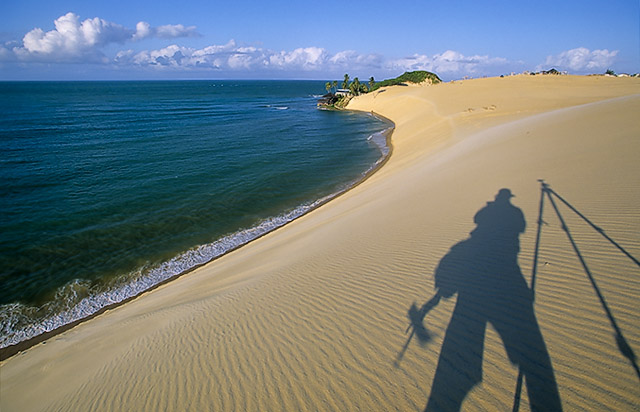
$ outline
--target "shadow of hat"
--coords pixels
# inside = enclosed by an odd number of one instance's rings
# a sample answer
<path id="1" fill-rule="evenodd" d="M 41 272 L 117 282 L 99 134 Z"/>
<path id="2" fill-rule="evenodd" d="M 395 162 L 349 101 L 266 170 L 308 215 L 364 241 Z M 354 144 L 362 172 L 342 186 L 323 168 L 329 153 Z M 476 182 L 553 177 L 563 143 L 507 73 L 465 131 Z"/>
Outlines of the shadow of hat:
<path id="1" fill-rule="evenodd" d="M 516 196 L 511 193 L 510 189 L 505 188 L 501 188 L 503 189 L 500 189 L 495 198 L 497 200 L 507 200 Z"/>

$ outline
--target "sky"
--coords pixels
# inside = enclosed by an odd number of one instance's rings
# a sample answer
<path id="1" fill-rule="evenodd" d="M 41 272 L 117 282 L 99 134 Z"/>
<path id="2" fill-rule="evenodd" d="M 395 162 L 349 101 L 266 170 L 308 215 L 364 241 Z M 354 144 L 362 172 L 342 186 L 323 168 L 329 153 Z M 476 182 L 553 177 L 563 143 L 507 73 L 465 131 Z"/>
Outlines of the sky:
<path id="1" fill-rule="evenodd" d="M 472 1 L 372 1 L 303 0 L 293 1 L 199 0 L 193 1 L 137 0 L 7 0 L 0 5 L 0 80 L 112 80 L 177 79 L 295 79 L 340 80 L 347 72 L 351 77 L 384 79 L 398 76 L 405 71 L 426 70 L 434 72 L 445 80 L 544 70 L 554 68 L 574 74 L 604 73 L 608 68 L 618 73 L 640 73 L 640 0 Z"/>

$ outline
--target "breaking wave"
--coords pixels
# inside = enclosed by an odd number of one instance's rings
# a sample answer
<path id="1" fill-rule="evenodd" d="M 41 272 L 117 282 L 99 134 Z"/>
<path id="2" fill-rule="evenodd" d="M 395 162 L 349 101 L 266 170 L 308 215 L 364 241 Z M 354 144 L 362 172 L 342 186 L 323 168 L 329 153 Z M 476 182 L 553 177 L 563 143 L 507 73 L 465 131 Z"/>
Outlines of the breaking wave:
<path id="1" fill-rule="evenodd" d="M 381 158 L 356 180 L 346 185 L 334 193 L 274 217 L 267 218 L 254 226 L 223 237 L 213 242 L 196 247 L 158 265 L 138 268 L 134 273 L 125 274 L 117 278 L 104 290 L 96 289 L 89 280 L 79 279 L 73 280 L 57 290 L 54 299 L 40 307 L 27 305 L 20 303 L 11 303 L 0 306 L 0 348 L 10 346 L 91 316 L 104 308 L 137 296 L 162 283 L 190 271 L 281 227 L 345 192 L 361 181 L 380 165 L 389 154 L 390 150 L 386 143 L 386 137 L 392 128 L 371 135 L 368 139 L 380 149 Z"/>

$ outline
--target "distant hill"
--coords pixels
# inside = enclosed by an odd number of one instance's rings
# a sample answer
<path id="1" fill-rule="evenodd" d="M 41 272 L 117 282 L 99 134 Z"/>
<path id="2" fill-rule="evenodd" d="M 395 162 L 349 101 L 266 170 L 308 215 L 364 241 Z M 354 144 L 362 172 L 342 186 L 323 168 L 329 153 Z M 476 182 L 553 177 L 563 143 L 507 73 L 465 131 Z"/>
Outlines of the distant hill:
<path id="1" fill-rule="evenodd" d="M 400 76 L 393 79 L 389 79 L 379 82 L 378 81 L 370 91 L 373 91 L 379 88 L 388 86 L 399 85 L 406 85 L 406 83 L 418 83 L 429 82 L 432 84 L 437 84 L 443 81 L 434 73 L 426 71 L 413 71 L 411 72 L 406 72 Z"/>

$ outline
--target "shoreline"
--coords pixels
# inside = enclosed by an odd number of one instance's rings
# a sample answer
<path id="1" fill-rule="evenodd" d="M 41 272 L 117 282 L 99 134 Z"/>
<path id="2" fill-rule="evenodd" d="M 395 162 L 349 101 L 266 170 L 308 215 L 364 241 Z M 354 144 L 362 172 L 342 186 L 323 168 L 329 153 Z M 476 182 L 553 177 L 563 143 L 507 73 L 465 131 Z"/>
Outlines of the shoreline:
<path id="1" fill-rule="evenodd" d="M 384 136 L 387 152 L 380 148 L 381 156 L 358 180 L 347 184 L 345 188 L 312 202 L 310 207 L 301 214 L 270 230 L 254 238 L 239 244 L 205 262 L 195 265 L 184 271 L 171 276 L 134 295 L 103 307 L 87 316 L 77 319 L 48 331 L 11 345 L 0 348 L 0 361 L 3 361 L 38 344 L 46 341 L 77 326 L 95 318 L 100 315 L 126 304 L 152 291 L 217 260 L 273 232 L 285 227 L 289 224 L 348 192 L 368 179 L 385 165 L 391 156 L 393 149 L 391 137 L 395 128 L 395 124 L 390 119 L 372 112 L 371 114 L 389 125 L 387 128 L 375 133 Z"/>
<path id="2" fill-rule="evenodd" d="M 518 264 L 527 284 L 531 273 L 540 196 L 538 178 L 544 178 L 551 187 L 635 256 L 639 256 L 640 188 L 637 182 L 640 125 L 634 120 L 640 107 L 640 81 L 576 77 L 538 78 L 479 79 L 429 86 L 393 88 L 357 99 L 347 109 L 374 112 L 394 121 L 392 154 L 376 172 L 326 205 L 174 281 L 0 363 L 2 370 L 1 407 L 13 410 L 142 410 L 165 404 L 169 409 L 228 410 L 422 410 L 433 396 L 433 384 L 457 298 L 442 299 L 423 322 L 430 338 L 420 344 L 406 334 L 408 309 L 434 296 L 434 272 L 445 255 L 474 229 L 474 215 L 504 187 L 516 196 L 511 203 L 521 210 L 529 228 L 520 235 Z M 546 207 L 536 287 L 535 316 L 548 351 L 563 407 L 567 410 L 626 410 L 640 402 L 635 373 L 616 345 L 605 313 L 556 219 Z M 640 284 L 636 269 L 575 219 L 566 219 L 631 349 L 640 354 L 639 306 Z M 466 342 L 483 341 L 482 351 L 471 361 L 483 364 L 481 382 L 462 400 L 464 409 L 508 410 L 513 404 L 518 370 L 505 351 L 507 344 L 491 325 L 481 335 L 463 331 Z M 469 365 L 454 362 L 448 367 L 460 376 L 470 373 Z M 526 386 L 518 399 L 524 412 L 531 403 Z M 508 323 L 512 309 L 494 313 Z M 495 302 L 482 302 L 477 311 L 490 310 Z M 477 281 L 474 286 L 482 291 L 487 286 Z"/>

